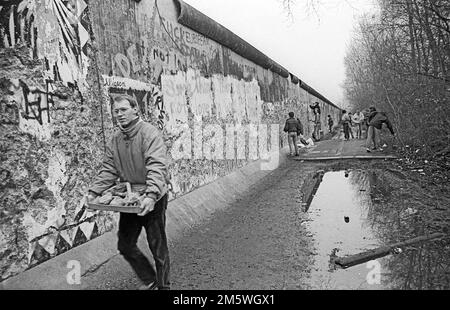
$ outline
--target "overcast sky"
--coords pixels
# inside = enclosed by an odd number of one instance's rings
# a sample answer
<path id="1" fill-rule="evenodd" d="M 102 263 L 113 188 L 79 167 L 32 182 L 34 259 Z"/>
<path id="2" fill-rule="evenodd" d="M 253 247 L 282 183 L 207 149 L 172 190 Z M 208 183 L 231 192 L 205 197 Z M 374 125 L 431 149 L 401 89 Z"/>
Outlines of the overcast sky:
<path id="1" fill-rule="evenodd" d="M 344 95 L 342 86 L 345 76 L 344 60 L 346 49 L 351 39 L 354 26 L 361 14 L 374 11 L 373 0 L 314 0 L 319 3 L 317 13 L 310 9 L 305 5 L 308 0 L 296 0 L 297 4 L 293 9 L 292 19 L 288 18 L 283 8 L 281 0 L 184 0 L 189 4 L 235 33 L 297 76 L 337 105 L 344 106 Z"/>

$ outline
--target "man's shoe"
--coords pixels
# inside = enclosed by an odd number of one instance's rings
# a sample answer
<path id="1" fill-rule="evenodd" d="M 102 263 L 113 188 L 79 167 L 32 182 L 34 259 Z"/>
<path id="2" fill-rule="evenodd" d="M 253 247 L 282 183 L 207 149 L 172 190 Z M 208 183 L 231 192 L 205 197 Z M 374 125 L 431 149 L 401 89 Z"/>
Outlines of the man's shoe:
<path id="1" fill-rule="evenodd" d="M 366 148 L 366 152 L 371 153 L 371 150 L 368 148 Z"/>
<path id="2" fill-rule="evenodd" d="M 155 282 L 153 282 L 147 285 L 143 285 L 139 287 L 139 290 L 158 290 L 157 283 Z"/>

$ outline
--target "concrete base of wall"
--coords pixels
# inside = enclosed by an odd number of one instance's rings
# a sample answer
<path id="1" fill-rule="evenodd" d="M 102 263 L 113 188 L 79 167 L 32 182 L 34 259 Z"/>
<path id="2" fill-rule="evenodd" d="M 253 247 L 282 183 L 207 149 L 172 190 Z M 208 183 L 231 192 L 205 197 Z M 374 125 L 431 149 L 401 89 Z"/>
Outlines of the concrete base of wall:
<path id="1" fill-rule="evenodd" d="M 166 213 L 167 219 L 166 231 L 170 242 L 176 240 L 182 236 L 184 232 L 209 219 L 218 210 L 224 209 L 238 197 L 272 171 L 261 169 L 262 161 L 256 161 L 230 174 L 177 199 L 170 202 Z M 82 276 L 99 268 L 113 257 L 118 255 L 117 246 L 117 232 L 113 231 L 105 234 L 87 243 L 73 249 L 7 280 L 0 283 L 0 289 L 13 290 L 68 290 L 79 289 L 80 285 L 70 285 L 67 278 L 73 275 L 74 268 L 73 261 L 79 262 Z M 288 149 L 283 149 L 279 155 L 279 165 L 285 161 Z M 142 233 L 139 243 L 143 250 L 149 246 L 144 245 L 145 240 Z"/>

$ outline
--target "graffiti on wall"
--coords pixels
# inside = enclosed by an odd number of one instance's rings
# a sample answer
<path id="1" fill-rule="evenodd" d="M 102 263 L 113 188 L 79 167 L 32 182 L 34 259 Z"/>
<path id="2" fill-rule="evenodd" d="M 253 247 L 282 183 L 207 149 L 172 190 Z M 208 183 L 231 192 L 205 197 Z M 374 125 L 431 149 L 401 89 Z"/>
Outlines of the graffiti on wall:
<path id="1" fill-rule="evenodd" d="M 164 70 L 175 72 L 179 70 L 186 71 L 187 67 L 186 60 L 183 55 L 175 50 L 167 51 L 156 46 L 150 47 L 143 45 L 131 44 L 124 53 L 117 53 L 111 56 L 112 72 L 114 76 L 119 76 L 127 78 L 140 79 L 149 79 L 154 84 L 158 83 L 160 77 Z"/>
<path id="2" fill-rule="evenodd" d="M 24 44 L 30 47 L 34 58 L 45 60 L 45 69 L 50 77 L 55 80 L 72 83 L 75 81 L 82 82 L 87 73 L 88 61 L 87 55 L 90 43 L 88 10 L 86 0 L 22 0 L 10 5 L 0 6 L 0 47 L 13 47 L 19 44 Z"/>
<path id="3" fill-rule="evenodd" d="M 206 71 L 214 64 L 214 69 L 216 63 L 220 63 L 220 59 L 221 49 L 219 45 L 211 44 L 211 41 L 202 35 L 194 32 L 185 27 L 171 21 L 161 16 L 153 16 L 151 26 L 148 26 L 148 16 L 143 13 L 138 16 L 139 20 L 147 26 L 139 30 L 148 37 L 136 43 L 125 43 L 126 48 L 121 51 L 110 52 L 106 54 L 110 59 L 111 71 L 111 75 L 134 79 L 144 81 L 148 81 L 153 84 L 160 83 L 159 79 L 163 73 L 168 74 L 175 74 L 179 71 L 187 72 L 188 65 Z M 116 36 L 122 37 L 122 33 L 115 33 Z"/>
<path id="4" fill-rule="evenodd" d="M 202 66 L 206 66 L 208 63 L 208 56 L 211 52 L 210 47 L 211 45 L 209 39 L 198 33 L 191 31 L 182 25 L 176 24 L 169 20 L 161 16 L 157 20 L 158 27 L 155 27 L 155 37 L 158 39 L 163 40 L 167 43 L 176 47 L 178 51 L 188 58 L 190 63 L 196 64 Z"/>
<path id="5" fill-rule="evenodd" d="M 47 91 L 43 92 L 37 88 L 31 89 L 27 86 L 24 82 L 20 81 L 20 85 L 22 89 L 23 93 L 24 105 L 24 110 L 25 110 L 23 115 L 26 120 L 36 120 L 42 126 L 44 122 L 49 123 L 50 121 L 50 105 L 53 104 L 53 95 L 48 92 L 49 83 L 47 83 Z"/>
<path id="6" fill-rule="evenodd" d="M 223 53 L 224 61 L 226 64 L 227 69 L 229 73 L 244 79 L 249 80 L 256 78 L 257 74 L 257 66 L 253 63 L 239 55 L 231 51 L 226 51 L 226 49 Z M 273 82 L 269 81 L 269 84 Z"/>
<path id="7" fill-rule="evenodd" d="M 13 79 L 9 81 L 8 91 L 10 92 L 2 99 L 1 106 L 1 110 L 5 112 L 0 119 L 0 124 L 18 125 L 21 131 L 28 133 L 44 141 L 50 139 L 50 135 L 51 109 L 54 103 L 55 97 L 65 99 L 65 96 L 55 93 L 53 85 L 50 81 L 46 82 L 44 90 L 39 87 L 27 85 L 25 82 L 19 79 Z"/>

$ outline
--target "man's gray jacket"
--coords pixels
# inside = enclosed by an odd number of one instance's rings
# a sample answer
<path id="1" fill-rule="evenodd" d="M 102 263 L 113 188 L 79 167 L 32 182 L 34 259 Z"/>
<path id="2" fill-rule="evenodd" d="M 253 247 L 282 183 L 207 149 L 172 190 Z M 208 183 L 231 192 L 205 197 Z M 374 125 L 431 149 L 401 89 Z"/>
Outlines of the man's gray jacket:
<path id="1" fill-rule="evenodd" d="M 132 124 L 129 128 L 123 129 L 119 132 L 115 133 L 106 149 L 106 153 L 101 170 L 89 190 L 100 196 L 107 189 L 114 185 L 117 180 L 121 182 L 128 182 L 134 185 L 142 185 L 146 187 L 147 196 L 157 201 L 168 192 L 167 150 L 163 140 L 161 132 L 157 128 L 146 122 L 140 120 L 136 123 Z"/>

